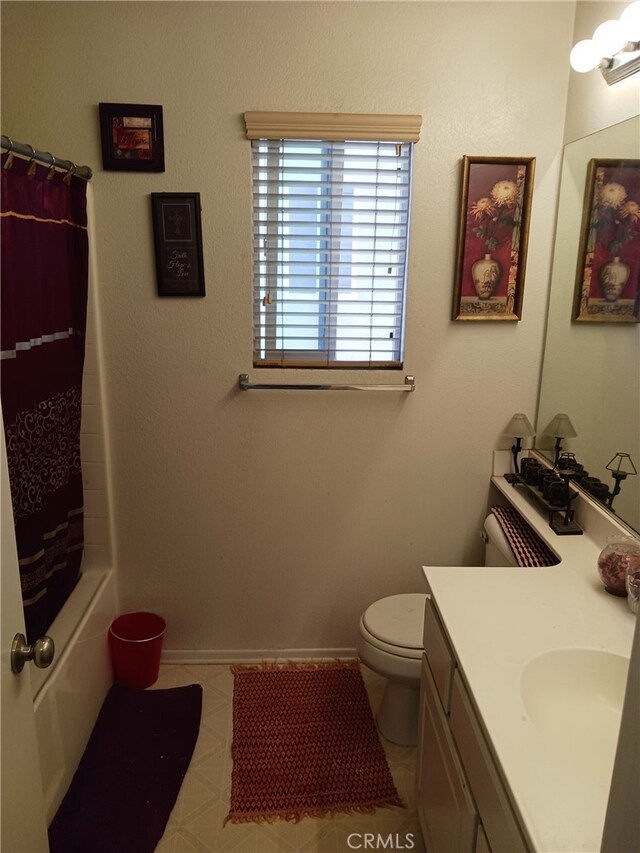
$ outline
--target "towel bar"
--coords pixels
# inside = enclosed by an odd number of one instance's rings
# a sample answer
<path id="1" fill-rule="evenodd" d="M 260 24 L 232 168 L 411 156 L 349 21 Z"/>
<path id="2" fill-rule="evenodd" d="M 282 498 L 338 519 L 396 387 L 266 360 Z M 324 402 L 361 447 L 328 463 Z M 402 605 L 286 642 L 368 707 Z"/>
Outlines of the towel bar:
<path id="1" fill-rule="evenodd" d="M 411 392 L 415 390 L 415 376 L 411 375 L 405 376 L 404 385 L 396 384 L 306 384 L 255 383 L 249 382 L 249 374 L 239 374 L 239 389 L 244 391 L 249 390 L 332 390 L 375 391 L 394 391 Z"/>

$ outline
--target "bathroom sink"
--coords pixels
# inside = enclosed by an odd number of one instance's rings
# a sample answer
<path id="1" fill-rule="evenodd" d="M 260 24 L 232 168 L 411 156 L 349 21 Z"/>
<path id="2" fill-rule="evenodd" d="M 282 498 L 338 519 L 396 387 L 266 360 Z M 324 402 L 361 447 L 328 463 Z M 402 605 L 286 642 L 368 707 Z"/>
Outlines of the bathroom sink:
<path id="1" fill-rule="evenodd" d="M 521 694 L 528 717 L 544 740 L 570 773 L 585 774 L 594 781 L 610 778 L 614 760 L 621 717 L 629 660 L 622 656 L 604 651 L 577 648 L 555 650 L 538 656 L 529 661 L 521 675 Z"/>

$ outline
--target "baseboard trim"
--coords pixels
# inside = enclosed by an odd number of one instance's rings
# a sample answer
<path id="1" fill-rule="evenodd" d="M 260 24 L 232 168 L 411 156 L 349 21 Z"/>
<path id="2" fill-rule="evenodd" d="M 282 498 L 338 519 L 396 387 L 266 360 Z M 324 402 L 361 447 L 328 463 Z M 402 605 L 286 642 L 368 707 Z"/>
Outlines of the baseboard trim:
<path id="1" fill-rule="evenodd" d="M 357 657 L 357 652 L 355 648 L 330 648 L 328 649 L 271 649 L 267 650 L 253 649 L 238 649 L 216 650 L 203 649 L 193 650 L 167 649 L 162 651 L 161 662 L 165 664 L 227 664 L 244 663 L 251 664 L 260 663 L 264 661 L 277 662 L 325 659 L 330 660 Z"/>

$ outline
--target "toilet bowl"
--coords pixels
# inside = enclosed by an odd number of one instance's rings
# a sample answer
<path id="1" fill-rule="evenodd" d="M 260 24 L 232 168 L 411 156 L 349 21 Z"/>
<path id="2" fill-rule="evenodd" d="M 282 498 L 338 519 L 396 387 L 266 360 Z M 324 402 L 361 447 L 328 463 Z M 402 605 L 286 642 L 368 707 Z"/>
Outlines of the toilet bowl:
<path id="1" fill-rule="evenodd" d="M 424 611 L 426 595 L 410 593 L 390 596 L 374 602 L 361 616 L 357 649 L 361 661 L 372 670 L 387 679 L 383 697 L 377 713 L 378 726 L 382 735 L 391 742 L 402 745 L 416 745 L 423 636 Z"/>
<path id="2" fill-rule="evenodd" d="M 402 745 L 416 745 L 417 732 L 425 602 L 426 594 L 411 593 L 388 596 L 371 604 L 360 618 L 357 649 L 361 661 L 372 670 L 387 679 L 383 697 L 376 716 L 380 732 L 389 741 Z M 485 566 L 517 566 L 517 560 L 495 516 L 491 512 L 484 523 Z"/>

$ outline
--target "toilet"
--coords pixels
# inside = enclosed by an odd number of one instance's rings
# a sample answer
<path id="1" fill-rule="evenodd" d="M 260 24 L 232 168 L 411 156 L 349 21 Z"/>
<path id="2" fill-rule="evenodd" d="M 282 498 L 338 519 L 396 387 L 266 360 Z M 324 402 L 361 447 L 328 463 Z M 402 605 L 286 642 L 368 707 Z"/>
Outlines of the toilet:
<path id="1" fill-rule="evenodd" d="M 387 740 L 400 745 L 416 745 L 417 733 L 421 664 L 423 648 L 423 629 L 426 594 L 409 593 L 394 595 L 380 599 L 369 606 L 360 619 L 357 650 L 361 661 L 372 670 L 388 679 L 377 715 L 378 726 L 381 733 Z"/>
<path id="2" fill-rule="evenodd" d="M 388 680 L 377 715 L 378 729 L 387 740 L 400 745 L 416 745 L 417 732 L 425 602 L 426 594 L 411 593 L 388 596 L 371 604 L 360 618 L 357 650 L 361 661 L 372 670 Z M 517 566 L 517 561 L 495 516 L 491 513 L 484 523 L 485 555 L 485 566 Z"/>

